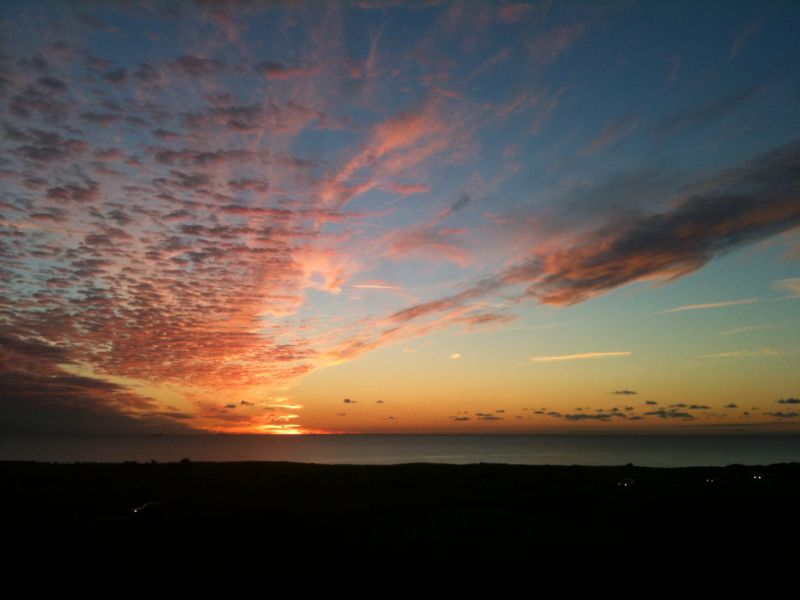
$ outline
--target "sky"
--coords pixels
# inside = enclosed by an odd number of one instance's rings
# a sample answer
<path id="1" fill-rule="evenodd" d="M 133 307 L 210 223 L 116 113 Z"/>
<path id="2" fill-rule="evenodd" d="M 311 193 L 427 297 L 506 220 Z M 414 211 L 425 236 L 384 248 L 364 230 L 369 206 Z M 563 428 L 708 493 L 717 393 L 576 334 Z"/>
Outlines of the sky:
<path id="1" fill-rule="evenodd" d="M 471 2 L 366 0 L 347 2 L 36 2 L 5 0 L 0 12 L 0 433 L 521 433 L 798 432 L 800 428 L 800 8 L 796 2 Z"/>

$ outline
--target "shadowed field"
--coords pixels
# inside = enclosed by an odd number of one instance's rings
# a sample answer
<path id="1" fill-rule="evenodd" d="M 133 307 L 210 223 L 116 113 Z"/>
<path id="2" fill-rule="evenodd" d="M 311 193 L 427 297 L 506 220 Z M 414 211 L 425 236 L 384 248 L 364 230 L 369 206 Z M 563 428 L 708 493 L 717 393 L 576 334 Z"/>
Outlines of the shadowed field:
<path id="1" fill-rule="evenodd" d="M 694 544 L 723 544 L 744 538 L 765 541 L 777 531 L 769 522 L 779 507 L 796 506 L 800 496 L 800 464 L 782 464 L 763 467 L 679 468 L 525 466 L 494 464 L 455 465 L 413 464 L 390 466 L 352 466 L 287 463 L 183 463 L 68 464 L 0 462 L 2 522 L 5 531 L 23 534 L 56 532 L 155 538 L 177 536 L 181 539 L 229 535 L 264 536 L 291 550 L 310 546 L 366 549 L 503 545 L 523 541 L 534 546 L 568 544 L 610 545 L 649 543 L 655 538 L 677 541 L 690 536 Z M 155 502 L 138 515 L 131 509 Z"/>

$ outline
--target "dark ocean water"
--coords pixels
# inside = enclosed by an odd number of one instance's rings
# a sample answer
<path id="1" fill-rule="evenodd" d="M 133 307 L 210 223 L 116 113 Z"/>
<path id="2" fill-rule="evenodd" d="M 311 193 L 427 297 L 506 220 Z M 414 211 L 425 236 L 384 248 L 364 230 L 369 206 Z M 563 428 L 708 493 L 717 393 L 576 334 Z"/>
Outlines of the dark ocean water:
<path id="1" fill-rule="evenodd" d="M 0 460 L 13 460 L 59 462 L 102 462 L 145 461 L 172 462 L 187 458 L 193 461 L 282 461 L 336 464 L 394 464 L 418 462 L 459 464 L 486 463 L 573 465 L 634 465 L 658 467 L 749 465 L 800 462 L 800 435 L 727 436 L 610 436 L 588 435 L 319 435 L 305 436 L 189 435 L 185 436 L 165 435 L 161 436 L 0 436 Z"/>

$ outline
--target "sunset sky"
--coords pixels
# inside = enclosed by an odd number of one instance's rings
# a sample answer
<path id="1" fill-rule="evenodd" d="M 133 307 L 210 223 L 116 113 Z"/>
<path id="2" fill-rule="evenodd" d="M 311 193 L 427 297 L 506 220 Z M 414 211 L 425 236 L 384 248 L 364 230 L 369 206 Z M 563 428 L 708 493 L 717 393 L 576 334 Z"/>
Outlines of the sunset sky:
<path id="1" fill-rule="evenodd" d="M 5 2 L 0 7 L 0 432 L 134 433 L 138 432 L 351 433 L 730 432 L 800 431 L 800 4 L 793 2 L 459 2 L 378 0 L 343 2 Z"/>

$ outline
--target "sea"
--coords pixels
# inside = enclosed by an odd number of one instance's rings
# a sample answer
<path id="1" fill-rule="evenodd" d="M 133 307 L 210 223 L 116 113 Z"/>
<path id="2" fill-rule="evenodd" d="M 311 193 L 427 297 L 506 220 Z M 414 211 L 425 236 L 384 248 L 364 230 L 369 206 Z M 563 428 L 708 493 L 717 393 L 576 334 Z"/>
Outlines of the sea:
<path id="1" fill-rule="evenodd" d="M 196 435 L 38 436 L 0 436 L 0 460 L 70 463 L 81 462 L 119 463 L 128 461 L 145 462 L 175 462 L 185 459 L 196 462 L 275 461 L 327 464 L 361 464 L 384 465 L 411 463 L 471 464 L 476 463 L 504 463 L 509 464 L 610 466 L 631 464 L 652 467 L 723 466 L 734 464 L 762 465 L 800 461 L 800 435 L 709 435 L 657 436 L 565 435 L 556 435 Z"/>

